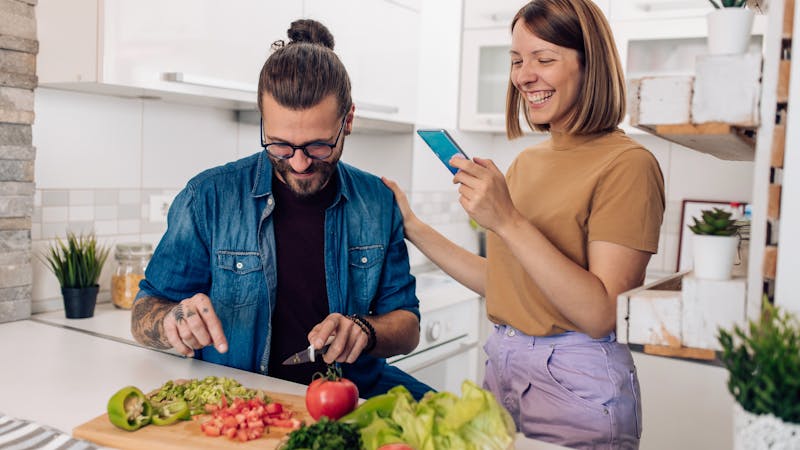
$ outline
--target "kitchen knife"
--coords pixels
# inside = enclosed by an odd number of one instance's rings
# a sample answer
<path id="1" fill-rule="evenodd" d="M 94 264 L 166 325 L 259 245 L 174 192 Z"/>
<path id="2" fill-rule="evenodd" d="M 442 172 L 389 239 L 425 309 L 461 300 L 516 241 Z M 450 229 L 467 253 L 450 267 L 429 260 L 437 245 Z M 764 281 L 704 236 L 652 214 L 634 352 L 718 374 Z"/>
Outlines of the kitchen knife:
<path id="1" fill-rule="evenodd" d="M 307 348 L 292 355 L 288 358 L 281 364 L 285 365 L 290 365 L 306 363 L 311 362 L 315 362 L 316 358 L 320 357 L 326 353 L 330 346 L 330 344 L 326 344 L 326 345 L 319 349 L 314 349 L 312 345 Z"/>

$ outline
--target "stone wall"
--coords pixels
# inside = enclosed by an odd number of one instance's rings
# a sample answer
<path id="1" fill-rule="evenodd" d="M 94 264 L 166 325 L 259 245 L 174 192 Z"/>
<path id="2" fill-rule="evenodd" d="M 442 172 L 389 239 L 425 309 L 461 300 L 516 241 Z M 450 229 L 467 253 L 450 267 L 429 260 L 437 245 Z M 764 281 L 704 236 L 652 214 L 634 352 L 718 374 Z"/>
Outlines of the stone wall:
<path id="1" fill-rule="evenodd" d="M 36 69 L 36 56 L 38 47 L 34 9 L 37 0 L 0 0 L 0 323 L 29 317 L 31 310 L 32 257 L 31 244 L 31 218 L 34 200 L 34 168 L 35 150 L 32 144 L 31 125 L 34 119 L 34 90 L 37 84 Z"/>

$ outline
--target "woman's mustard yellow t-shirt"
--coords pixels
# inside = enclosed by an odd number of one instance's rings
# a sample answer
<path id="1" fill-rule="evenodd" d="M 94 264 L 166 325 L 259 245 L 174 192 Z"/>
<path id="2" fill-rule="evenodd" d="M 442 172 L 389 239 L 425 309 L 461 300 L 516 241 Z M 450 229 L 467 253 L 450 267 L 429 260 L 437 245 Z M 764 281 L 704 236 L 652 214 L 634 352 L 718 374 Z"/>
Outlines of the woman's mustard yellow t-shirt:
<path id="1" fill-rule="evenodd" d="M 583 268 L 588 269 L 587 249 L 589 241 L 605 241 L 656 254 L 665 204 L 663 176 L 655 156 L 619 130 L 599 135 L 577 136 L 554 133 L 551 139 L 523 151 L 513 162 L 505 176 L 514 206 L 565 255 Z M 549 303 L 509 249 L 496 234 L 489 232 L 487 236 L 488 271 L 487 275 L 486 302 L 488 317 L 496 323 L 509 325 L 527 334 L 536 336 L 556 334 L 578 329 Z"/>

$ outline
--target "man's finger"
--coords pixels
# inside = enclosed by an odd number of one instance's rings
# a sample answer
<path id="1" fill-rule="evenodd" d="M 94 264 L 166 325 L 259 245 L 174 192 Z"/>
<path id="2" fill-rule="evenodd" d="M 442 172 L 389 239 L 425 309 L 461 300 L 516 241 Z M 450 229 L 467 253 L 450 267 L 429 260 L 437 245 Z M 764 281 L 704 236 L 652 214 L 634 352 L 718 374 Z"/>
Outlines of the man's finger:
<path id="1" fill-rule="evenodd" d="M 164 320 L 164 331 L 170 345 L 179 353 L 186 356 L 191 356 L 194 354 L 193 350 L 185 345 L 178 332 L 178 327 L 173 318 L 168 318 Z"/>
<path id="2" fill-rule="evenodd" d="M 308 337 L 311 344 L 314 348 L 319 349 L 323 347 L 329 336 L 331 336 L 338 329 L 340 321 L 344 317 L 339 314 L 333 313 L 335 314 L 331 314 L 313 328 Z M 331 343 L 332 347 L 336 341 L 335 338 L 333 343 Z"/>
<path id="3" fill-rule="evenodd" d="M 218 352 L 223 353 L 227 352 L 228 348 L 228 345 L 221 322 L 216 314 L 210 301 L 211 300 L 206 297 L 198 303 L 198 309 L 199 315 L 203 322 L 208 335 L 210 335 L 210 343 L 213 343 Z"/>

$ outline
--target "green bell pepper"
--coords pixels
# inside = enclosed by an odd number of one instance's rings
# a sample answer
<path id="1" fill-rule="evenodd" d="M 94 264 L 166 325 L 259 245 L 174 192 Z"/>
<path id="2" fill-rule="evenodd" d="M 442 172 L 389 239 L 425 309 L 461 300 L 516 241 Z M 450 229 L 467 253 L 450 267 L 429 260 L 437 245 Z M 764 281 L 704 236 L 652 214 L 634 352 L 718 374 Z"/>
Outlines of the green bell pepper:
<path id="1" fill-rule="evenodd" d="M 154 403 L 151 423 L 158 426 L 170 425 L 180 420 L 187 420 L 191 418 L 189 406 L 187 402 L 183 400 L 176 400 L 176 401 L 161 403 Z"/>
<path id="2" fill-rule="evenodd" d="M 134 431 L 150 423 L 152 415 L 152 407 L 141 390 L 133 386 L 128 386 L 121 389 L 117 392 L 109 399 L 107 407 L 108 416 L 111 423 L 117 427 L 129 431 Z"/>

